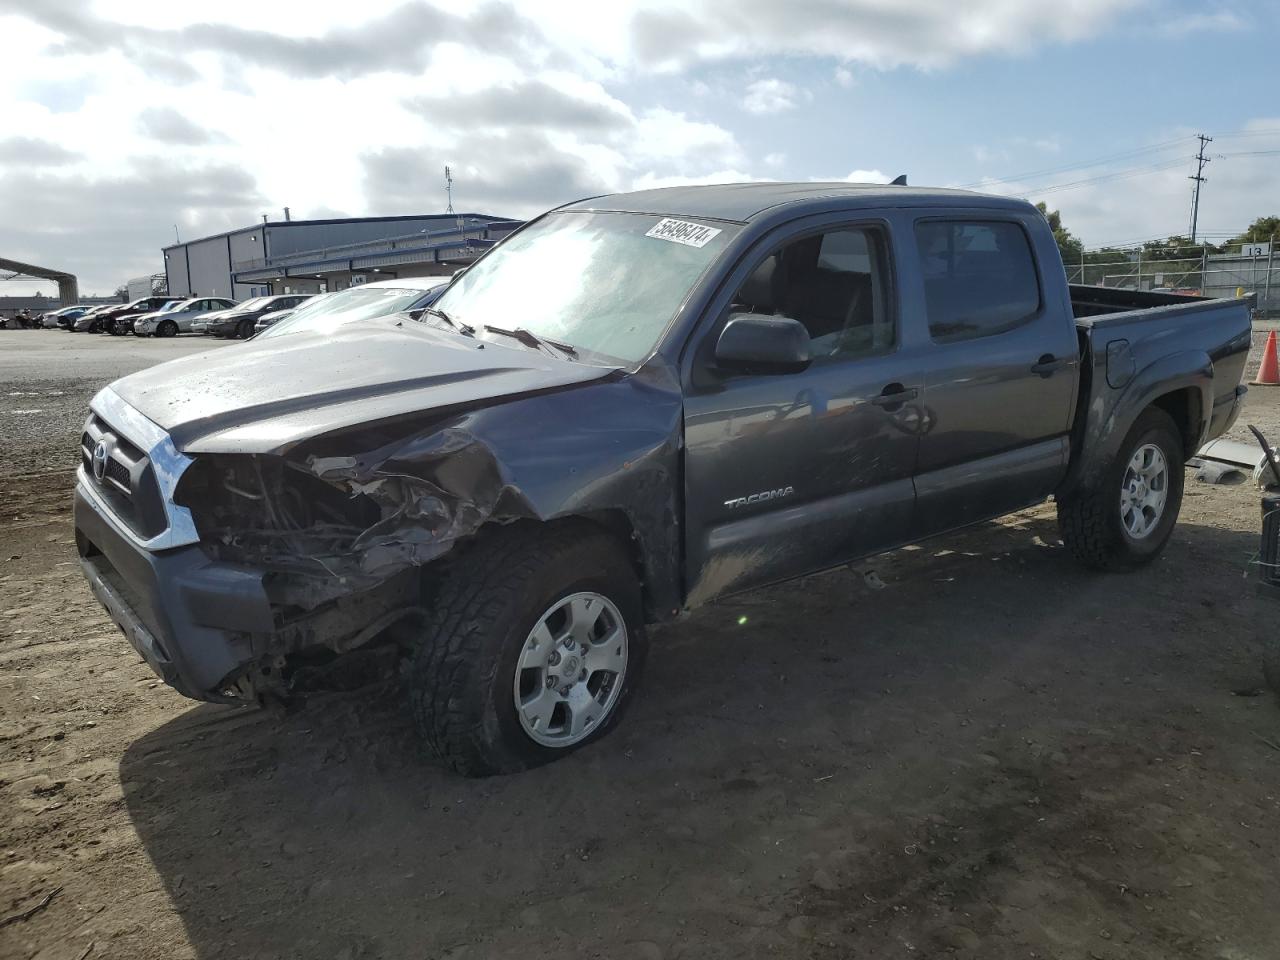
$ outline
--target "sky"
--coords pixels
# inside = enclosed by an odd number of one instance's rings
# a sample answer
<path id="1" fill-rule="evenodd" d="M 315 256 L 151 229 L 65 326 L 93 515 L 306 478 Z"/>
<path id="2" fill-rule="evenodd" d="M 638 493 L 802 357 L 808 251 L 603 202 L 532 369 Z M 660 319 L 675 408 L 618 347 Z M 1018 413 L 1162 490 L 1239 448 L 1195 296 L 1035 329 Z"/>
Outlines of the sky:
<path id="1" fill-rule="evenodd" d="M 914 185 L 958 186 L 1046 201 L 1089 247 L 1187 233 L 1198 132 L 1213 136 L 1201 202 L 1200 231 L 1216 240 L 1242 231 L 1255 217 L 1280 213 L 1280 3 L 1161 0 L 541 0 L 432 3 L 425 0 L 220 0 L 215 4 L 142 0 L 0 0 L 0 256 L 76 272 L 83 293 L 108 293 L 129 278 L 162 271 L 161 246 L 283 216 L 287 204 L 294 218 L 435 213 L 446 207 L 443 167 L 452 165 L 457 210 L 522 218 L 584 196 L 669 184 L 757 179 L 887 181 L 904 172 Z M 52 284 L 0 283 L 0 294 L 53 293 Z"/>

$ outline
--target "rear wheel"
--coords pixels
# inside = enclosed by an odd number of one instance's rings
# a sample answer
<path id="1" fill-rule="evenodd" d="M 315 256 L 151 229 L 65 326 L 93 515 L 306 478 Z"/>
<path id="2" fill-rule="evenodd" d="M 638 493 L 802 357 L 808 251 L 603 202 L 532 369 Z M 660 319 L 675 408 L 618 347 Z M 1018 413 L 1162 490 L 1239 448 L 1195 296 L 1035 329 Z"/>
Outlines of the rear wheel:
<path id="1" fill-rule="evenodd" d="M 646 650 L 639 584 L 624 550 L 611 535 L 586 523 L 552 527 L 520 526 L 497 528 L 456 563 L 439 590 L 410 674 L 410 699 L 416 725 L 428 748 L 449 767 L 466 776 L 484 776 L 519 771 L 555 760 L 604 735 L 617 722 L 638 681 Z"/>
<path id="2" fill-rule="evenodd" d="M 1064 540 L 1078 560 L 1092 568 L 1104 570 L 1130 569 L 1151 562 L 1161 553 L 1173 531 L 1181 505 L 1184 477 L 1182 438 L 1169 414 L 1157 408 L 1150 408 L 1140 415 L 1122 444 L 1115 460 L 1097 484 L 1058 500 L 1058 519 Z"/>
<path id="3" fill-rule="evenodd" d="M 169 320 L 164 320 L 157 326 L 156 335 L 160 337 L 171 337 L 176 336 L 178 330 L 176 322 Z"/>

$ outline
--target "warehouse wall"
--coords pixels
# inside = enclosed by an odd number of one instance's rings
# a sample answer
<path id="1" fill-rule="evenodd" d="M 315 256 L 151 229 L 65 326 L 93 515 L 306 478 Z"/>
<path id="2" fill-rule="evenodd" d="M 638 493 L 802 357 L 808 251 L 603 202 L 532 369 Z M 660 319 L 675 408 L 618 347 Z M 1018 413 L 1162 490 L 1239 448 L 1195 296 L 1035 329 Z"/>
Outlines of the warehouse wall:
<path id="1" fill-rule="evenodd" d="M 256 229 L 228 235 L 227 239 L 230 245 L 230 256 L 232 264 L 238 264 L 248 261 L 260 261 L 264 256 L 264 238 L 265 226 Z M 238 300 L 246 299 L 253 295 L 254 285 L 236 283 L 231 296 Z"/>
<path id="2" fill-rule="evenodd" d="M 187 255 L 189 263 L 189 284 L 191 296 L 231 296 L 231 270 L 227 237 L 221 236 L 187 244 Z"/>
<path id="3" fill-rule="evenodd" d="M 187 259 L 185 253 L 185 247 L 174 247 L 165 251 L 166 274 L 168 279 L 168 292 L 170 296 L 183 297 L 190 295 L 190 281 L 187 269 Z"/>
<path id="4" fill-rule="evenodd" d="M 304 222 L 267 225 L 267 248 L 271 257 L 279 257 L 294 253 L 371 240 L 377 240 L 395 236 L 413 234 L 423 230 L 436 231 L 452 228 L 456 218 L 451 216 L 409 218 L 404 220 L 381 220 L 366 222 L 322 224 L 311 224 Z"/>

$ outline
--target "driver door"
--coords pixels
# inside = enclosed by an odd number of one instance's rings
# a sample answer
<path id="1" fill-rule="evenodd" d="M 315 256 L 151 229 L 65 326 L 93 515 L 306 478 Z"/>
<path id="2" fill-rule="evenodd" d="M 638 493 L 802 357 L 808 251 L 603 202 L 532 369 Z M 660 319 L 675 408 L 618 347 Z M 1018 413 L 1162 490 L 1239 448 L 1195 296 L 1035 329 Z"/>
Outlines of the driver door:
<path id="1" fill-rule="evenodd" d="M 913 475 L 919 442 L 919 396 L 922 369 L 918 352 L 903 349 L 895 299 L 891 294 L 887 226 L 852 223 L 795 233 L 740 270 L 738 288 L 700 343 L 685 399 L 686 590 L 691 606 L 727 593 L 820 570 L 894 546 L 908 535 L 914 505 Z M 717 370 L 713 343 L 730 315 L 744 312 L 791 317 L 809 330 L 813 360 L 805 370 L 788 373 Z"/>

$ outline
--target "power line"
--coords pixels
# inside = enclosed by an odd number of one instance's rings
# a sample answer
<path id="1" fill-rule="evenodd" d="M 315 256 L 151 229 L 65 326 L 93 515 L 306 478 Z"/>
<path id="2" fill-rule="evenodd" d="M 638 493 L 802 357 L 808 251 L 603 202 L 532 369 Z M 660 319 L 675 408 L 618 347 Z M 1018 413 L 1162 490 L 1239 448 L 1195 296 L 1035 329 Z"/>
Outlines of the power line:
<path id="1" fill-rule="evenodd" d="M 1055 166 L 1020 174 L 997 178 L 989 178 L 963 185 L 958 188 L 963 189 L 990 184 L 1017 183 L 1053 174 L 1069 172 L 1114 162 L 1164 150 L 1193 139 L 1190 135 L 1169 140 L 1080 162 Z"/>
<path id="2" fill-rule="evenodd" d="M 1259 130 L 1243 130 L 1217 134 L 1219 139 L 1237 138 L 1264 137 L 1271 137 L 1280 136 L 1280 127 L 1276 127 Z"/>
<path id="3" fill-rule="evenodd" d="M 1172 159 L 1087 178 L 1050 185 L 1040 188 L 1031 188 L 1026 191 L 1026 195 L 1039 197 L 1075 188 L 1113 180 L 1126 179 L 1173 168 L 1185 163 L 1188 158 L 1180 156 Z"/>

